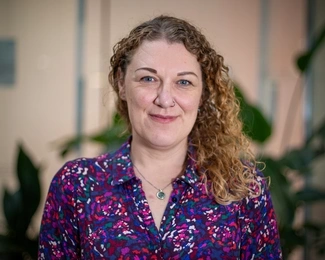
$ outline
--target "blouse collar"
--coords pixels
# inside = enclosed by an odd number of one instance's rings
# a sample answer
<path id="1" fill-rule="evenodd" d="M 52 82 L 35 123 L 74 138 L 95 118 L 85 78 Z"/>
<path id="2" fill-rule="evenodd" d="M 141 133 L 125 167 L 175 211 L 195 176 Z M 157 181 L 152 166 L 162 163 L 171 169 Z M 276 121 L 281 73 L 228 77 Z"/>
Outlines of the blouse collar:
<path id="1" fill-rule="evenodd" d="M 130 136 L 128 140 L 114 153 L 110 156 L 109 163 L 110 164 L 108 168 L 110 168 L 114 174 L 111 184 L 114 185 L 119 185 L 129 181 L 136 177 L 134 172 L 130 154 L 131 150 L 131 144 L 132 136 Z M 199 178 L 197 174 L 197 165 L 195 161 L 196 155 L 195 150 L 193 146 L 189 146 L 187 158 L 186 162 L 186 166 L 184 175 L 183 175 L 178 178 L 193 187 L 197 181 L 198 182 Z"/>

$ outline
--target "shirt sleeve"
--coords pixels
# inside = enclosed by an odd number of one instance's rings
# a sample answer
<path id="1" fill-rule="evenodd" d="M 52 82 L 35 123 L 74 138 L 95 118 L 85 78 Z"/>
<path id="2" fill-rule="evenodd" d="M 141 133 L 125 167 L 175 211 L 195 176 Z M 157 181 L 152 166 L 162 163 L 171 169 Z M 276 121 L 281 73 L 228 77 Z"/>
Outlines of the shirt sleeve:
<path id="1" fill-rule="evenodd" d="M 51 183 L 47 197 L 42 218 L 40 231 L 39 244 L 38 259 L 77 259 L 80 254 L 77 214 L 75 194 L 75 189 L 72 181 L 71 180 L 71 173 L 72 169 L 77 167 L 75 163 L 70 162 L 64 165 L 54 177 Z"/>
<path id="2" fill-rule="evenodd" d="M 261 192 L 259 196 L 254 198 L 246 198 L 243 202 L 241 209 L 241 215 L 240 217 L 242 229 L 241 252 L 241 260 L 252 259 L 266 259 L 270 260 L 277 259 L 282 259 L 281 247 L 275 214 L 269 191 L 265 179 L 258 175 L 257 182 L 260 184 Z"/>

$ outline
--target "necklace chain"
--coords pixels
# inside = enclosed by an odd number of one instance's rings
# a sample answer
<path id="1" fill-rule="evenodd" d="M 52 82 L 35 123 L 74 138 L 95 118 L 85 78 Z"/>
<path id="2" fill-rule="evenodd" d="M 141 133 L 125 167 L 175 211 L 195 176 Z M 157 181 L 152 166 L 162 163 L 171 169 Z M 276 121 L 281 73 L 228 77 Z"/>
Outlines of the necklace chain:
<path id="1" fill-rule="evenodd" d="M 165 197 L 166 196 L 164 192 L 162 191 L 165 189 L 169 186 L 172 182 L 171 182 L 164 187 L 165 188 L 160 189 L 158 188 L 148 180 L 145 177 L 139 170 L 136 166 L 134 163 L 133 165 L 137 171 L 143 178 L 146 182 L 159 191 L 156 193 L 156 197 L 161 200 L 163 200 Z"/>

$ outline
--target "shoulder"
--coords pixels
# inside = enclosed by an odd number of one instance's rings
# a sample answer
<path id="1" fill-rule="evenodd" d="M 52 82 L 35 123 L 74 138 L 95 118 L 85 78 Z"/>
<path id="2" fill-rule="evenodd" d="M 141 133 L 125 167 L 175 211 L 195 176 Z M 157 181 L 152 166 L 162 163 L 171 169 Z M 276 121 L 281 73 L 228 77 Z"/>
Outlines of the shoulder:
<path id="1" fill-rule="evenodd" d="M 255 173 L 252 181 L 250 185 L 250 191 L 249 195 L 244 198 L 242 202 L 242 206 L 250 208 L 250 207 L 254 207 L 255 208 L 261 204 L 262 203 L 266 203 L 267 200 L 270 200 L 269 183 L 269 179 L 263 175 L 262 171 L 258 170 L 255 170 Z"/>
<path id="2" fill-rule="evenodd" d="M 263 176 L 262 172 L 257 171 L 252 186 L 252 194 L 243 199 L 241 205 L 239 213 L 239 220 L 241 225 L 242 243 L 242 251 L 248 254 L 255 253 L 255 257 L 259 259 L 281 259 L 281 254 L 280 241 L 275 213 L 272 202 L 268 183 L 268 179 Z"/>
<path id="3" fill-rule="evenodd" d="M 269 188 L 269 179 L 265 177 L 261 171 L 257 170 L 250 188 L 251 189 L 251 193 L 241 201 L 241 205 L 240 209 L 241 217 L 245 219 L 245 222 L 250 221 L 254 222 L 258 221 L 263 218 L 268 214 L 271 219 L 275 218 L 275 214 L 271 197 L 271 194 Z"/>
<path id="4" fill-rule="evenodd" d="M 66 194 L 66 192 L 73 192 L 76 187 L 85 187 L 89 182 L 94 181 L 99 182 L 105 175 L 105 178 L 109 178 L 109 171 L 106 170 L 100 165 L 112 155 L 108 154 L 94 158 L 78 158 L 74 160 L 69 161 L 64 164 L 54 176 L 51 184 L 51 188 L 55 188 L 56 185 L 60 190 L 64 190 Z"/>
<path id="5" fill-rule="evenodd" d="M 94 186 L 98 186 L 105 185 L 112 182 L 116 168 L 119 164 L 119 162 L 123 156 L 127 156 L 128 152 L 126 149 L 127 144 L 123 144 L 118 150 L 112 153 L 106 153 L 96 157 L 92 158 L 78 158 L 74 160 L 69 161 L 64 164 L 55 175 L 52 181 L 51 186 L 60 185 L 62 189 L 70 191 L 77 189 L 75 188 L 83 189 L 90 188 Z"/>

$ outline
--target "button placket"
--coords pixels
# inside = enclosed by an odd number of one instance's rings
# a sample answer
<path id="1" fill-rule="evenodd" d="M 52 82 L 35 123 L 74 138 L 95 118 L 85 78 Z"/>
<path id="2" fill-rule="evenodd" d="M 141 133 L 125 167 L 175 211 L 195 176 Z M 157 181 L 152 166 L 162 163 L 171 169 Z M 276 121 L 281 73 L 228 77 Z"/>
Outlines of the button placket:
<path id="1" fill-rule="evenodd" d="M 182 205 L 182 197 L 186 191 L 186 189 L 187 185 L 181 180 L 179 179 L 172 183 L 173 187 L 173 190 L 171 194 L 163 217 L 160 229 L 160 233 L 163 238 L 164 236 L 166 231 L 170 231 L 170 229 L 173 225 L 175 223 L 177 214 L 180 209 Z"/>
<path id="2" fill-rule="evenodd" d="M 140 227 L 144 230 L 146 230 L 150 241 L 151 248 L 155 248 L 160 242 L 160 236 L 155 224 L 153 217 L 151 213 L 150 208 L 144 193 L 142 187 L 141 181 L 135 179 L 132 184 L 130 183 L 128 187 L 128 194 L 132 202 L 133 214 L 135 219 L 140 223 Z"/>

